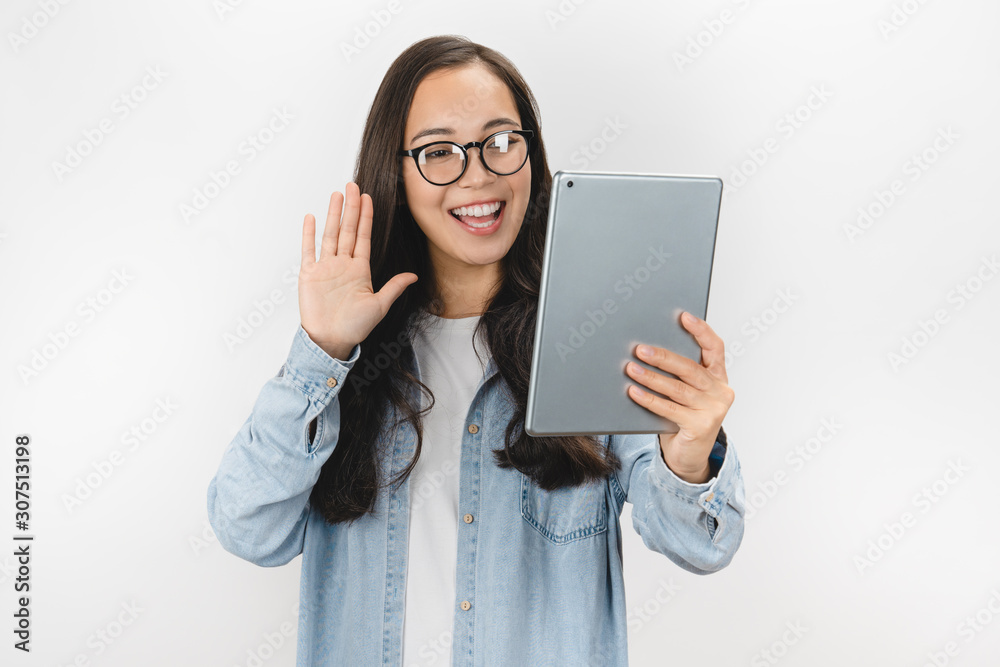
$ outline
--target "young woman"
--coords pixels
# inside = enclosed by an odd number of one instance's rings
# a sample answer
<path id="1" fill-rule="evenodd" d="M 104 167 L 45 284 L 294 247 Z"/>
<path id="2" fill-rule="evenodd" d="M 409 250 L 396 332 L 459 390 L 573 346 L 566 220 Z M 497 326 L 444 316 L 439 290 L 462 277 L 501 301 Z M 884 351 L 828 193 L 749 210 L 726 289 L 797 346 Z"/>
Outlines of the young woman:
<path id="1" fill-rule="evenodd" d="M 681 379 L 629 369 L 634 401 L 681 426 L 677 434 L 528 437 L 523 430 L 550 181 L 535 99 L 516 68 L 500 53 L 462 38 L 446 36 L 417 41 L 397 58 L 387 72 L 368 114 L 353 181 L 332 196 L 317 260 L 314 217 L 304 218 L 299 294 L 300 322 L 284 366 L 264 385 L 250 416 L 227 449 L 208 491 L 208 517 L 223 547 L 260 566 L 278 566 L 302 554 L 297 665 L 627 665 L 627 634 L 619 516 L 625 501 L 632 503 L 633 525 L 646 545 L 692 573 L 710 573 L 728 565 L 743 538 L 744 493 L 738 458 L 720 425 L 734 397 L 727 384 L 723 342 L 703 320 L 683 321 L 702 348 L 701 364 L 656 347 L 638 358 Z"/>

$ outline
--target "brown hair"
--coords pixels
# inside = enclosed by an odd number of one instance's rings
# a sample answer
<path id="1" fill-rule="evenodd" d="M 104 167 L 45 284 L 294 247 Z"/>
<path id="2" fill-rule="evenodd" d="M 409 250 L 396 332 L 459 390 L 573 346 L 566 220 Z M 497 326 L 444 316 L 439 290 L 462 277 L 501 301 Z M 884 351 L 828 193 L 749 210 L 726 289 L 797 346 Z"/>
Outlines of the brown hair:
<path id="1" fill-rule="evenodd" d="M 534 131 L 530 156 L 531 178 L 529 204 L 519 234 L 501 264 L 502 279 L 476 327 L 477 336 L 483 330 L 500 378 L 508 386 L 513 414 L 505 430 L 504 449 L 492 450 L 498 467 L 518 469 L 546 491 L 605 478 L 620 467 L 620 461 L 592 436 L 532 437 L 523 432 L 551 180 L 534 96 L 516 68 L 503 54 L 459 36 L 443 35 L 417 41 L 400 54 L 389 67 L 370 107 L 353 176 L 361 191 L 371 195 L 374 208 L 370 259 L 373 288 L 377 292 L 396 273 L 413 272 L 422 278 L 405 290 L 361 345 L 361 353 L 340 391 L 340 436 L 311 493 L 310 501 L 330 523 L 352 521 L 374 510 L 377 493 L 382 486 L 380 460 L 390 454 L 378 448 L 379 435 L 391 412 L 412 424 L 418 436 L 414 459 L 388 484 L 401 484 L 415 465 L 422 446 L 421 417 L 430 407 L 421 410 L 410 402 L 410 389 L 417 384 L 433 403 L 433 393 L 409 371 L 413 353 L 411 343 L 423 311 L 434 312 L 441 303 L 432 276 L 426 238 L 407 207 L 398 150 L 403 146 L 406 120 L 416 88 L 428 74 L 443 69 L 481 64 L 495 74 L 510 89 L 524 128 Z"/>

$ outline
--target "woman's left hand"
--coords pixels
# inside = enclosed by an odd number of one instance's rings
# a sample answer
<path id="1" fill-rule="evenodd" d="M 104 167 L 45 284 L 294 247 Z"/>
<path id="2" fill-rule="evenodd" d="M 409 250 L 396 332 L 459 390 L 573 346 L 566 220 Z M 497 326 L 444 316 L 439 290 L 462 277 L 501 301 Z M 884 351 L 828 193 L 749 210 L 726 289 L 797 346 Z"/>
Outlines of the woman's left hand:
<path id="1" fill-rule="evenodd" d="M 692 334 L 702 349 L 701 364 L 661 347 L 649 346 L 651 354 L 645 355 L 641 353 L 642 345 L 637 347 L 636 354 L 639 359 L 650 365 L 673 374 L 679 379 L 672 378 L 654 370 L 646 369 L 633 362 L 628 363 L 626 371 L 631 378 L 666 398 L 632 385 L 628 393 L 635 402 L 660 416 L 675 422 L 679 428 L 678 433 L 659 433 L 659 443 L 666 465 L 680 478 L 691 483 L 703 483 L 711 478 L 708 458 L 712 450 L 723 420 L 734 400 L 734 392 L 729 386 L 725 365 L 724 342 L 705 321 L 685 312 L 681 318 L 682 326 Z"/>

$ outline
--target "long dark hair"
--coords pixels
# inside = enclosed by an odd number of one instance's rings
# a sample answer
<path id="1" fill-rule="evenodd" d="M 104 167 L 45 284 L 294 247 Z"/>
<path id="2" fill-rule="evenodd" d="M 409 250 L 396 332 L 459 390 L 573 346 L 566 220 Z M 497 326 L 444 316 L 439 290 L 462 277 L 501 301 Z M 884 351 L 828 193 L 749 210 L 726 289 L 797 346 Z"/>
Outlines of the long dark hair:
<path id="1" fill-rule="evenodd" d="M 392 453 L 379 447 L 379 435 L 408 420 L 418 434 L 414 459 L 388 485 L 402 483 L 414 467 L 422 446 L 421 416 L 431 407 L 421 409 L 409 401 L 413 386 L 419 385 L 433 403 L 433 393 L 409 370 L 413 353 L 410 343 L 421 322 L 420 312 L 435 312 L 441 303 L 430 265 L 426 237 L 413 218 L 406 203 L 398 149 L 403 145 L 405 125 L 415 90 L 424 77 L 440 69 L 484 65 L 509 87 L 525 129 L 532 130 L 530 201 L 519 234 L 501 263 L 501 279 L 476 328 L 476 336 L 483 330 L 513 413 L 505 431 L 505 448 L 492 451 L 498 467 L 515 467 L 546 491 L 604 479 L 621 465 L 619 460 L 592 436 L 530 437 L 523 431 L 551 182 L 535 99 L 516 67 L 500 53 L 460 36 L 446 35 L 419 40 L 401 53 L 387 70 L 368 113 L 353 178 L 363 193 L 371 194 L 374 208 L 370 259 L 373 287 L 377 292 L 395 274 L 412 271 L 420 278 L 400 295 L 384 317 L 361 344 L 361 353 L 340 391 L 340 429 L 338 442 L 311 492 L 310 501 L 330 523 L 350 522 L 374 510 L 377 493 L 382 486 L 380 460 Z M 403 416 L 386 429 L 388 420 L 399 413 Z"/>

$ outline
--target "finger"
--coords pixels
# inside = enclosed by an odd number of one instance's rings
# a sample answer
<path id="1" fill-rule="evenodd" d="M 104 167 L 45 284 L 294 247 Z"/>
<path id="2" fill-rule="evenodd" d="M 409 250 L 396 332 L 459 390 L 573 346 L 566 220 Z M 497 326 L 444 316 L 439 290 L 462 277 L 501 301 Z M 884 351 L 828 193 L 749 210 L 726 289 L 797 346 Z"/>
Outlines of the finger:
<path id="1" fill-rule="evenodd" d="M 701 407 L 709 400 L 707 395 L 703 392 L 678 379 L 669 377 L 657 371 L 646 369 L 631 361 L 627 366 L 626 370 L 630 378 L 651 390 L 663 395 L 678 404 L 694 409 Z"/>
<path id="2" fill-rule="evenodd" d="M 695 338 L 702 350 L 702 365 L 708 369 L 712 374 L 728 383 L 725 365 L 725 353 L 724 342 L 705 321 L 688 312 L 681 317 L 682 324 Z M 692 322 L 687 322 L 687 316 L 693 318 Z"/>
<path id="3" fill-rule="evenodd" d="M 346 202 L 338 243 L 338 253 L 342 255 L 353 256 L 360 208 L 360 193 L 358 185 L 350 181 L 346 187 Z"/>
<path id="4" fill-rule="evenodd" d="M 402 294 L 406 287 L 418 280 L 416 274 L 408 272 L 395 275 L 383 285 L 381 289 L 376 293 L 383 313 L 387 313 L 394 301 Z"/>
<path id="5" fill-rule="evenodd" d="M 694 414 L 692 410 L 678 404 L 671 400 L 657 396 L 634 385 L 629 385 L 628 394 L 635 402 L 658 415 L 674 422 L 682 429 L 691 423 Z"/>
<path id="6" fill-rule="evenodd" d="M 648 356 L 640 352 L 642 345 L 636 347 L 635 354 L 641 360 L 659 369 L 675 375 L 696 389 L 703 391 L 708 390 L 712 383 L 712 378 L 708 376 L 707 370 L 698 363 L 684 356 L 658 346 L 646 345 L 653 351 Z"/>
<path id="7" fill-rule="evenodd" d="M 370 194 L 361 194 L 360 217 L 357 233 L 357 239 L 354 250 L 354 257 L 370 260 L 370 248 L 373 213 L 373 204 Z"/>
<path id="8" fill-rule="evenodd" d="M 338 246 L 338 237 L 343 199 L 341 193 L 335 191 L 331 196 L 326 223 L 324 228 L 321 245 L 320 261 L 336 255 Z"/>
<path id="9" fill-rule="evenodd" d="M 315 251 L 315 218 L 311 214 L 307 214 L 304 219 L 302 237 L 302 251 L 301 264 L 303 268 L 310 266 L 316 262 Z"/>

